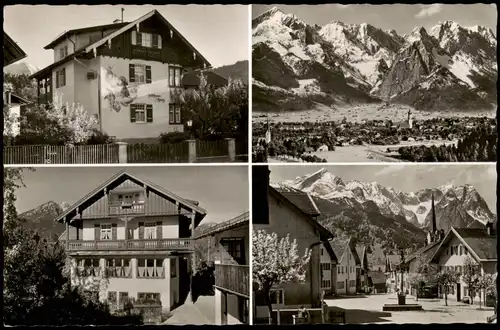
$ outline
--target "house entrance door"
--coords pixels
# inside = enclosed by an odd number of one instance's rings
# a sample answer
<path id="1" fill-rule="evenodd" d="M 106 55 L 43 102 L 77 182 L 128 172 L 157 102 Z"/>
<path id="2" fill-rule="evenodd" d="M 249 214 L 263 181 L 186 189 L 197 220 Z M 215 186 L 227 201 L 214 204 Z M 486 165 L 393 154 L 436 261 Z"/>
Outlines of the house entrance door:
<path id="1" fill-rule="evenodd" d="M 457 286 L 456 289 L 457 290 L 456 293 L 457 301 L 459 302 L 461 299 L 461 285 L 462 284 L 458 283 L 455 285 Z"/>
<path id="2" fill-rule="evenodd" d="M 189 256 L 179 257 L 179 302 L 182 303 L 184 302 L 188 295 L 190 290 L 190 277 L 188 271 L 188 262 L 190 262 Z"/>

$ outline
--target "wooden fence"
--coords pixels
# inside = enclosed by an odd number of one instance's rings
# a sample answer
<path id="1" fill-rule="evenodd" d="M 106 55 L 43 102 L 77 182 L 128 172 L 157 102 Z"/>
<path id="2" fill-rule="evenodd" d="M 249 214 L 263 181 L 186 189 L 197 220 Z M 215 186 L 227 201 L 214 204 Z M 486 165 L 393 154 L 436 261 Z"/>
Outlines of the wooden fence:
<path id="1" fill-rule="evenodd" d="M 182 143 L 168 144 L 127 144 L 127 163 L 181 163 L 188 162 L 188 156 L 189 152 L 187 143 L 181 142 Z"/>
<path id="2" fill-rule="evenodd" d="M 167 144 L 151 144 L 139 143 L 131 144 L 120 142 L 113 144 L 64 146 L 40 145 L 5 146 L 3 150 L 3 163 L 8 165 L 57 164 L 98 164 L 121 163 L 175 163 L 198 162 L 202 163 L 217 162 L 226 162 L 245 161 L 246 142 L 231 139 L 211 141 L 189 141 Z"/>
<path id="3" fill-rule="evenodd" d="M 102 145 L 78 145 L 74 146 L 70 145 L 65 146 L 43 145 L 17 146 L 10 146 L 4 147 L 3 154 L 3 163 L 6 164 L 98 164 L 119 163 L 118 152 L 118 145 L 114 144 L 104 144 Z"/>

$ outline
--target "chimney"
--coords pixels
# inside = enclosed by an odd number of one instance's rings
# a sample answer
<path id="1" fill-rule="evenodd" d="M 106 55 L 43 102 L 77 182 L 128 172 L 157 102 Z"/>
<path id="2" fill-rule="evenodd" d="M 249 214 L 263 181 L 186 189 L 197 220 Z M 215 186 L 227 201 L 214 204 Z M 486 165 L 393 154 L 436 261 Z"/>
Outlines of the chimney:
<path id="1" fill-rule="evenodd" d="M 269 176 L 270 172 L 268 166 L 253 165 L 252 168 L 252 213 L 252 224 L 269 224 Z"/>

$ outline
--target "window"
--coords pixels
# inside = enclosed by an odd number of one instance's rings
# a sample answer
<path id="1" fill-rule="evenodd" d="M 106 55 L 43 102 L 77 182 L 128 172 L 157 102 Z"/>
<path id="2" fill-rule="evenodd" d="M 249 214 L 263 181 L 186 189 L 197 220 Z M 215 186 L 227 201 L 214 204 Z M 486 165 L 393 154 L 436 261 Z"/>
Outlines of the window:
<path id="1" fill-rule="evenodd" d="M 321 288 L 330 288 L 331 286 L 331 281 L 329 280 L 322 280 L 321 283 Z"/>
<path id="2" fill-rule="evenodd" d="M 84 292 L 91 300 L 95 302 L 99 301 L 99 292 L 97 291 L 85 290 Z"/>
<path id="3" fill-rule="evenodd" d="M 174 87 L 180 87 L 181 85 L 181 80 L 182 70 L 180 67 L 176 67 L 170 66 L 169 69 L 169 86 Z"/>
<path id="4" fill-rule="evenodd" d="M 80 259 L 77 261 L 78 271 L 78 275 L 81 276 L 99 276 L 100 274 L 100 259 L 96 258 L 88 258 L 84 259 Z"/>
<path id="5" fill-rule="evenodd" d="M 131 114 L 130 117 L 132 123 L 148 123 L 153 122 L 153 109 L 152 105 L 148 104 L 131 104 L 130 107 Z"/>
<path id="6" fill-rule="evenodd" d="M 101 224 L 100 235 L 100 239 L 103 240 L 111 240 L 112 238 L 112 225 L 110 224 Z"/>
<path id="7" fill-rule="evenodd" d="M 161 35 L 157 34 L 151 33 L 138 32 L 134 30 L 131 35 L 132 39 L 132 44 L 144 47 L 153 48 L 157 48 L 161 49 L 162 47 L 162 41 Z"/>
<path id="8" fill-rule="evenodd" d="M 144 84 L 146 81 L 146 66 L 144 65 L 139 65 L 135 64 L 134 67 L 134 81 L 135 83 Z"/>
<path id="9" fill-rule="evenodd" d="M 56 86 L 57 88 L 62 87 L 66 85 L 66 79 L 65 68 L 63 68 L 61 69 L 56 71 Z"/>
<path id="10" fill-rule="evenodd" d="M 458 255 L 458 246 L 454 246 L 454 254 L 457 255 Z"/>
<path id="11" fill-rule="evenodd" d="M 270 298 L 271 304 L 277 304 L 284 305 L 285 298 L 284 293 L 285 292 L 284 289 L 275 289 L 270 291 Z"/>
<path id="12" fill-rule="evenodd" d="M 137 295 L 137 299 L 139 304 L 144 303 L 148 304 L 155 303 L 160 303 L 161 301 L 161 297 L 160 293 L 145 293 L 139 292 Z"/>
<path id="13" fill-rule="evenodd" d="M 170 277 L 172 278 L 176 278 L 177 276 L 177 259 L 175 258 L 171 258 L 170 261 Z"/>
<path id="14" fill-rule="evenodd" d="M 120 309 L 123 309 L 125 304 L 128 302 L 128 292 L 119 292 L 119 299 Z"/>
<path id="15" fill-rule="evenodd" d="M 321 270 L 325 271 L 329 271 L 331 268 L 331 264 L 329 263 L 321 263 L 320 268 L 321 266 Z"/>
<path id="16" fill-rule="evenodd" d="M 144 239 L 156 239 L 156 232 L 157 234 L 156 223 L 154 222 L 145 222 L 144 227 Z"/>
<path id="17" fill-rule="evenodd" d="M 108 303 L 111 304 L 117 304 L 117 292 L 111 291 L 109 291 L 107 297 Z"/>
<path id="18" fill-rule="evenodd" d="M 344 282 L 342 281 L 338 282 L 337 283 L 337 288 L 340 289 L 344 289 Z"/>
<path id="19" fill-rule="evenodd" d="M 68 47 L 67 45 L 60 48 L 60 59 L 62 59 L 68 55 Z"/>
<path id="20" fill-rule="evenodd" d="M 108 277 L 131 277 L 131 266 L 130 259 L 126 259 L 119 258 L 115 259 L 106 259 L 106 273 Z"/>
<path id="21" fill-rule="evenodd" d="M 355 280 L 350 280 L 349 283 L 350 288 L 351 287 L 355 287 L 356 283 L 355 284 Z"/>
<path id="22" fill-rule="evenodd" d="M 169 124 L 181 124 L 181 106 L 178 104 L 171 103 L 170 105 L 169 103 Z"/>
<path id="23" fill-rule="evenodd" d="M 320 250 L 320 255 L 323 256 L 323 252 L 324 250 L 322 247 Z"/>
<path id="24" fill-rule="evenodd" d="M 341 270 L 340 265 L 337 269 L 337 273 L 340 274 L 341 272 Z"/>
<path id="25" fill-rule="evenodd" d="M 164 274 L 163 259 L 137 259 L 137 278 L 164 278 Z"/>
<path id="26" fill-rule="evenodd" d="M 241 239 L 223 239 L 220 243 L 222 247 L 232 258 L 235 261 L 239 264 L 245 264 L 245 260 L 243 250 L 243 240 Z"/>
<path id="27" fill-rule="evenodd" d="M 238 296 L 238 308 L 240 317 L 240 321 L 245 324 L 248 323 L 248 316 L 249 312 L 248 308 L 249 300 L 242 297 Z M 226 312 L 227 314 L 227 310 L 226 308 Z"/>

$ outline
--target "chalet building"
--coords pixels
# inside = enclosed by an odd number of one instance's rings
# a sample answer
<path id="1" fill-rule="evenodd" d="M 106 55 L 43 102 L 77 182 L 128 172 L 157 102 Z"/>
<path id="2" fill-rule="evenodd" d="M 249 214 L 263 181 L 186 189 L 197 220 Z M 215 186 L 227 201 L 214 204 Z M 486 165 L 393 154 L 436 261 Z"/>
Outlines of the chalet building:
<path id="1" fill-rule="evenodd" d="M 332 278 L 326 278 L 324 273 L 322 278 L 321 263 L 326 263 L 326 259 L 321 257 L 321 246 L 330 256 L 330 264 L 336 264 L 337 259 L 328 241 L 333 238 L 332 234 L 315 220 L 320 213 L 311 197 L 307 194 L 298 191 L 278 188 L 273 187 L 269 185 L 269 170 L 267 166 L 253 166 L 253 214 L 252 218 L 253 230 L 265 230 L 269 233 L 277 233 L 279 237 L 284 237 L 289 234 L 291 239 L 295 239 L 298 245 L 299 255 L 303 255 L 308 248 L 311 252 L 311 256 L 304 283 L 288 283 L 275 288 L 272 292 L 271 302 L 274 310 L 297 309 L 301 306 L 310 307 L 316 307 L 321 306 L 322 291 L 336 291 L 335 287 L 329 288 L 326 281 L 330 280 L 330 285 L 335 286 L 335 272 L 330 272 Z M 265 299 L 257 289 L 254 301 L 255 305 L 254 310 L 255 318 L 268 318 L 268 308 Z M 257 283 L 253 283 L 256 289 Z"/>
<path id="2" fill-rule="evenodd" d="M 85 290 L 105 301 L 114 309 L 121 309 L 126 301 L 133 297 L 137 302 L 148 301 L 160 304 L 163 310 L 168 311 L 183 303 L 189 292 L 193 248 L 192 243 L 194 230 L 205 216 L 207 212 L 195 202 L 185 199 L 165 189 L 125 171 L 120 171 L 63 212 L 56 220 L 66 225 L 66 230 L 60 239 L 64 241 L 70 261 L 72 281 L 73 285 L 82 285 Z"/>
<path id="3" fill-rule="evenodd" d="M 218 325 L 237 324 L 249 324 L 249 303 L 250 281 L 249 263 L 250 259 L 249 250 L 250 243 L 249 220 L 249 213 L 247 212 L 235 218 L 216 225 L 209 228 L 198 236 L 197 240 L 208 238 L 206 241 L 209 245 L 207 253 L 208 258 L 215 263 L 215 323 Z"/>
<path id="4" fill-rule="evenodd" d="M 492 223 L 488 223 L 485 228 L 481 229 L 475 228 L 458 228 L 452 227 L 447 234 L 431 257 L 431 262 L 437 265 L 438 269 L 452 268 L 461 273 L 466 259 L 469 258 L 476 264 L 480 275 L 489 274 L 495 274 L 497 271 L 497 235 Z M 484 292 L 480 293 L 472 293 L 461 277 L 460 281 L 450 288 L 451 297 L 459 301 L 465 296 L 473 295 L 478 298 L 481 293 L 481 299 L 485 302 Z"/>
<path id="5" fill-rule="evenodd" d="M 3 66 L 5 67 L 18 61 L 26 57 L 27 55 L 12 38 L 4 31 L 3 52 L 4 63 Z"/>
<path id="6" fill-rule="evenodd" d="M 399 288 L 398 278 L 399 266 L 401 262 L 401 256 L 396 254 L 385 255 L 385 264 L 384 275 L 385 273 L 387 292 L 396 292 L 396 289 Z"/>
<path id="7" fill-rule="evenodd" d="M 380 293 L 386 293 L 387 291 L 386 278 L 385 273 L 380 270 L 371 270 L 367 271 L 367 276 L 368 286 L 374 289 L 373 290 L 372 292 L 377 294 Z"/>
<path id="8" fill-rule="evenodd" d="M 193 71 L 183 75 L 182 80 L 182 84 L 185 89 L 197 89 L 200 84 L 200 76 L 201 72 L 207 79 L 207 84 L 217 88 L 225 86 L 228 84 L 228 80 L 225 78 L 211 71 L 202 71 L 204 72 L 197 71 Z"/>
<path id="9" fill-rule="evenodd" d="M 357 272 L 358 276 L 357 283 L 357 292 L 366 292 L 369 286 L 368 278 L 369 280 L 368 271 L 369 273 L 368 255 L 368 250 L 366 246 L 360 245 L 356 245 L 356 252 L 359 258 L 360 263 L 357 267 Z"/>
<path id="10" fill-rule="evenodd" d="M 32 102 L 14 94 L 9 91 L 3 90 L 3 96 L 4 106 L 9 106 L 9 112 L 13 119 L 12 132 L 8 132 L 14 136 L 19 135 L 21 127 L 21 119 L 23 116 L 27 106 L 32 103 Z"/>
<path id="11" fill-rule="evenodd" d="M 330 244 L 335 254 L 338 258 L 337 271 L 337 281 L 336 286 L 337 294 L 356 294 L 359 290 L 358 280 L 360 282 L 360 270 L 361 262 L 356 250 L 356 247 L 352 239 L 333 239 Z"/>
<path id="12" fill-rule="evenodd" d="M 75 29 L 64 32 L 43 48 L 54 51 L 54 62 L 31 76 L 38 81 L 38 101 L 43 104 L 57 100 L 70 104 L 79 103 L 91 115 L 98 119 L 98 130 L 120 139 L 128 139 L 157 137 L 160 133 L 184 131 L 184 121 L 181 114 L 180 105 L 176 104 L 172 94 L 177 90 L 182 88 L 182 78 L 185 73 L 196 69 L 209 68 L 210 64 L 158 11 L 154 10 L 131 22 L 116 21 L 111 24 Z"/>

